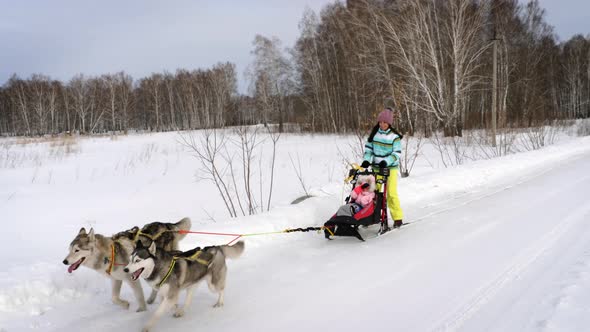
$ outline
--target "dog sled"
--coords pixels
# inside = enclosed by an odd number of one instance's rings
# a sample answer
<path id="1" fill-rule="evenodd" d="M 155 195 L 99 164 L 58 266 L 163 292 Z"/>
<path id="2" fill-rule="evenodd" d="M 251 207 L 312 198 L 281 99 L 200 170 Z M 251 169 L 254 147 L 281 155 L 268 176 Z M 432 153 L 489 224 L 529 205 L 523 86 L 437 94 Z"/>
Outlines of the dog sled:
<path id="1" fill-rule="evenodd" d="M 324 224 L 323 231 L 326 239 L 331 239 L 332 236 L 352 236 L 362 241 L 366 241 L 359 232 L 359 227 L 366 227 L 377 224 L 380 225 L 378 234 L 382 234 L 390 230 L 388 223 L 387 205 L 386 201 L 387 185 L 387 180 L 390 174 L 389 168 L 383 168 L 371 167 L 364 169 L 355 164 L 349 172 L 349 176 L 345 181 L 351 184 L 353 189 L 357 183 L 360 176 L 368 175 L 374 177 L 376 182 L 375 195 L 374 201 L 353 214 L 349 215 L 341 215 L 337 212 Z M 351 197 L 350 194 L 345 200 L 346 205 L 350 202 Z"/>

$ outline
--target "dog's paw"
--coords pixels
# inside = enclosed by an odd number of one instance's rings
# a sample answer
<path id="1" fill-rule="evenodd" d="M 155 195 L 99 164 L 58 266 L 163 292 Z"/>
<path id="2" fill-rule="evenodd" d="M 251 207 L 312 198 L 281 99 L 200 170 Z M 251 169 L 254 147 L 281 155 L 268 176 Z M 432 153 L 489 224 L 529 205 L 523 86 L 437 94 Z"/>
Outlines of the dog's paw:
<path id="1" fill-rule="evenodd" d="M 143 332 L 149 332 L 149 328 L 145 327 L 140 331 Z"/>
<path id="2" fill-rule="evenodd" d="M 143 307 L 139 307 L 136 311 L 137 312 L 142 312 L 147 310 L 147 307 L 145 306 L 141 306 Z"/>
<path id="3" fill-rule="evenodd" d="M 181 308 L 179 308 L 174 312 L 173 317 L 178 318 L 183 316 L 184 314 L 184 310 Z"/>
<path id="4" fill-rule="evenodd" d="M 155 298 L 151 299 L 153 298 L 150 298 L 146 301 L 148 305 L 149 303 L 150 305 L 154 303 L 155 302 Z"/>
<path id="5" fill-rule="evenodd" d="M 222 302 L 218 302 L 214 304 L 213 307 L 215 308 L 219 308 L 224 306 L 224 303 Z"/>
<path id="6" fill-rule="evenodd" d="M 125 309 L 129 309 L 130 305 L 131 304 L 127 301 L 119 299 L 116 299 L 112 301 L 118 305 Z"/>

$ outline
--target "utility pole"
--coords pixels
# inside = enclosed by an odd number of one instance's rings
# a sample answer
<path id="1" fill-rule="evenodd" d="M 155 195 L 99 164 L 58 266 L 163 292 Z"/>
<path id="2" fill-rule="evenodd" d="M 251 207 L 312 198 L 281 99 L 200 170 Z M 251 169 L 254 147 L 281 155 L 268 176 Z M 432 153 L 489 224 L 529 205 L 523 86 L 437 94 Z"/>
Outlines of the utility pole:
<path id="1" fill-rule="evenodd" d="M 496 28 L 494 27 L 493 37 L 492 41 L 493 45 L 493 71 L 492 82 L 493 86 L 492 91 L 492 117 L 491 121 L 492 131 L 492 147 L 496 147 L 496 142 L 497 120 L 497 42 L 498 40 L 496 34 Z"/>

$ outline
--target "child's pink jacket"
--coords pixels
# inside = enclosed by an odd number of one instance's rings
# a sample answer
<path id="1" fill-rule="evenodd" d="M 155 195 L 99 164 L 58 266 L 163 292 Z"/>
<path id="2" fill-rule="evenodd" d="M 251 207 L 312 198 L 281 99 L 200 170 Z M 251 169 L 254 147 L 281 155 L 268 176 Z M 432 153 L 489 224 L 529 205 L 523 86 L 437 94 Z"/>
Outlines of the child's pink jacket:
<path id="1" fill-rule="evenodd" d="M 352 191 L 351 195 L 351 199 L 353 203 L 354 202 L 361 205 L 361 206 L 365 207 L 371 203 L 374 199 L 375 195 L 374 191 L 370 191 L 370 190 L 365 191 L 360 187 L 362 186 L 358 186 Z"/>

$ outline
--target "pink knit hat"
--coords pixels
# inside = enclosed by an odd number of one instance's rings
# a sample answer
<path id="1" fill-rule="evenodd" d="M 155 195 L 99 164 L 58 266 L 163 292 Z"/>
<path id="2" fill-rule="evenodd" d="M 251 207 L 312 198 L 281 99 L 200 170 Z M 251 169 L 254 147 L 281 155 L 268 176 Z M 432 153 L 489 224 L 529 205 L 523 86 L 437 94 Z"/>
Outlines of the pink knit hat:
<path id="1" fill-rule="evenodd" d="M 389 109 L 384 109 L 378 116 L 377 121 L 380 122 L 385 122 L 391 125 L 393 124 L 393 112 Z"/>

